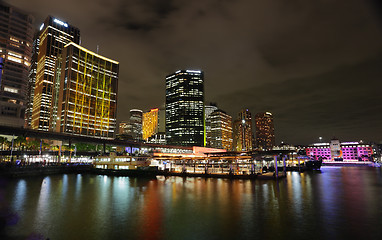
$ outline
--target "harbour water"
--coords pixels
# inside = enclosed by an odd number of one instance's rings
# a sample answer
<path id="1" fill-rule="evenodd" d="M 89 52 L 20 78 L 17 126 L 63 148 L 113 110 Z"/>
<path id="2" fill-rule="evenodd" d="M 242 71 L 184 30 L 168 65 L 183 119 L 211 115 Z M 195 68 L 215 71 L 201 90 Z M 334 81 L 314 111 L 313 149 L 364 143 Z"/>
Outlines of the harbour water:
<path id="1" fill-rule="evenodd" d="M 149 179 L 95 175 L 69 174 L 22 178 L 1 178 L 0 183 L 0 216 L 1 220 L 0 239 L 48 239 L 52 240 L 71 239 L 261 239 L 382 239 L 382 175 L 381 168 L 360 167 L 323 167 L 321 171 L 300 173 L 296 172 L 287 172 L 287 178 L 276 180 L 238 180 L 170 177 L 166 178 L 161 176 L 154 179 Z"/>

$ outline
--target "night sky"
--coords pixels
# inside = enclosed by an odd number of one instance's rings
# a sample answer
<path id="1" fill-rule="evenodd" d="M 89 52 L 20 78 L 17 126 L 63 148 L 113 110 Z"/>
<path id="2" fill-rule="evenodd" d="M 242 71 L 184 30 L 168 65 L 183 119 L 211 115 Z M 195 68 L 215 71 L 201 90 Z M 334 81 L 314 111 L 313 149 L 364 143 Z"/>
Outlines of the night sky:
<path id="1" fill-rule="evenodd" d="M 160 0 L 67 0 L 63 1 L 49 0 L 7 0 L 10 4 L 26 10 L 36 17 L 36 29 L 49 14 L 80 28 L 83 46 L 95 52 L 99 44 L 99 53 L 120 62 L 120 71 L 118 101 L 118 120 L 127 120 L 131 107 L 146 110 L 164 105 L 165 97 L 165 76 L 179 69 L 202 69 L 205 74 L 205 102 L 216 102 L 220 108 L 235 117 L 241 108 L 247 108 L 254 114 L 261 111 L 273 112 L 275 122 L 276 142 L 284 141 L 293 144 L 307 144 L 318 141 L 318 137 L 322 136 L 327 141 L 336 136 L 342 141 L 360 140 L 380 142 L 382 138 L 382 17 L 381 4 L 376 0 L 318 0 L 314 1 L 298 0 Z"/>

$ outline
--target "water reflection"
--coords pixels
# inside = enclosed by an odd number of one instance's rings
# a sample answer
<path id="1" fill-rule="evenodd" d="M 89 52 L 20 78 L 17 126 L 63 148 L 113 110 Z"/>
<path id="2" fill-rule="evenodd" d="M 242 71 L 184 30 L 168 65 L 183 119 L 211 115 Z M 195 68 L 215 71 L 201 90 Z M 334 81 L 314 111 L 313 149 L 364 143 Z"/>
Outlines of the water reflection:
<path id="1" fill-rule="evenodd" d="M 248 239 L 252 238 L 267 239 L 326 239 L 361 238 L 378 239 L 381 235 L 381 229 L 369 227 L 382 222 L 382 210 L 381 174 L 378 170 L 366 168 L 324 168 L 322 172 L 304 173 L 289 172 L 287 178 L 279 181 L 261 181 L 191 178 L 171 177 L 167 178 L 145 179 L 88 175 L 58 175 L 44 178 L 18 179 L 10 180 L 6 197 L 12 211 L 17 212 L 22 218 L 18 225 L 7 227 L 7 233 L 11 236 L 27 236 L 33 233 L 42 234 L 45 238 L 56 239 Z"/>
<path id="2" fill-rule="evenodd" d="M 25 204 L 26 200 L 26 192 L 27 190 L 26 181 L 22 179 L 23 180 L 18 181 L 15 187 L 15 190 L 13 202 L 13 208 L 17 211 L 21 211 Z"/>

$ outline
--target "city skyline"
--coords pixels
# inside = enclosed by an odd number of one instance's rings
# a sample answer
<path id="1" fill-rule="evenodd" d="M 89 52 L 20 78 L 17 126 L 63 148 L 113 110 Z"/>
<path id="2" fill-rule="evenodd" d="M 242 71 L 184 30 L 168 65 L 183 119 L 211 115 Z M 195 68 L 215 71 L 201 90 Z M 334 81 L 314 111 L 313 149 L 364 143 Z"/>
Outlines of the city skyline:
<path id="1" fill-rule="evenodd" d="M 161 106 L 164 102 L 164 76 L 178 69 L 199 69 L 205 71 L 205 102 L 217 102 L 219 106 L 233 117 L 242 108 L 248 108 L 252 113 L 268 111 L 274 113 L 276 143 L 282 141 L 294 144 L 312 143 L 321 135 L 325 140 L 334 137 L 349 141 L 353 140 L 380 141 L 381 127 L 379 123 L 381 103 L 379 99 L 380 79 L 382 72 L 379 68 L 382 62 L 382 38 L 380 8 L 371 1 L 338 1 L 334 3 L 316 3 L 291 2 L 285 5 L 275 2 L 225 2 L 205 1 L 201 3 L 189 3 L 185 2 L 160 4 L 139 3 L 131 1 L 112 1 L 106 6 L 100 2 L 86 1 L 80 3 L 68 1 L 63 4 L 53 4 L 49 1 L 33 1 L 15 0 L 6 2 L 28 11 L 35 17 L 35 27 L 39 26 L 47 15 L 53 15 L 81 29 L 82 45 L 94 52 L 99 44 L 100 54 L 112 57 L 121 63 L 119 92 L 118 121 L 127 119 L 131 108 L 148 109 Z"/>

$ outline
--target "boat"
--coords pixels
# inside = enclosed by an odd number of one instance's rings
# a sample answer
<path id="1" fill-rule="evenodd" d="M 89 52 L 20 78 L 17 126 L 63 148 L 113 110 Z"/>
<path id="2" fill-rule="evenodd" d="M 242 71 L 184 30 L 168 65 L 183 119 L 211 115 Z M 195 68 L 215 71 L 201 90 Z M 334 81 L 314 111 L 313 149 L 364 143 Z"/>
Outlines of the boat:
<path id="1" fill-rule="evenodd" d="M 320 170 L 320 169 L 322 165 L 322 160 L 306 160 L 305 162 L 305 166 L 307 170 Z"/>

